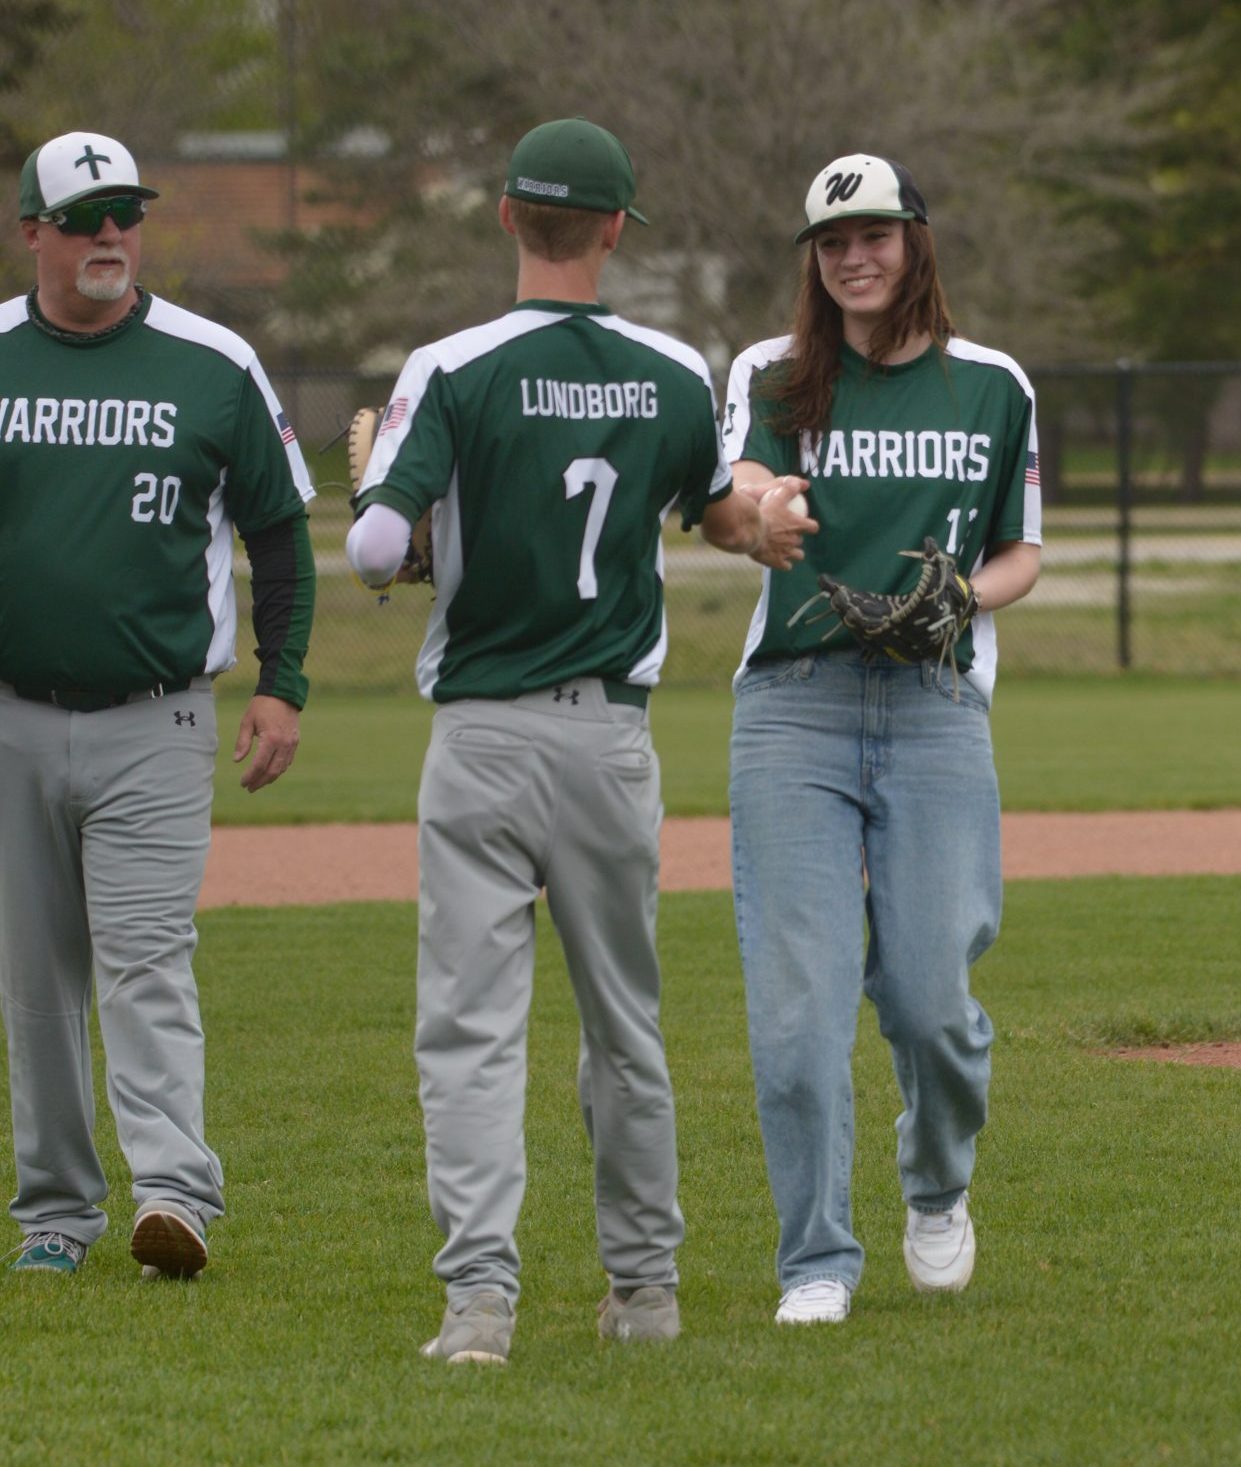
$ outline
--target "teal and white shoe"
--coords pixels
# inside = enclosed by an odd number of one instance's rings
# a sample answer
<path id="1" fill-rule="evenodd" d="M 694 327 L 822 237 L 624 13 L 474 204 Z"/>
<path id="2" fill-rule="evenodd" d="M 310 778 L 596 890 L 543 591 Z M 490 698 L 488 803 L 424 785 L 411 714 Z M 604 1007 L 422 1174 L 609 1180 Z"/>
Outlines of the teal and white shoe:
<path id="1" fill-rule="evenodd" d="M 75 1273 L 87 1254 L 87 1245 L 62 1233 L 51 1231 L 28 1234 L 20 1245 L 19 1256 L 9 1265 L 12 1271 L 47 1271 L 70 1274 Z"/>
<path id="2" fill-rule="evenodd" d="M 131 1240 L 131 1254 L 142 1266 L 142 1279 L 149 1280 L 162 1278 L 194 1279 L 207 1264 L 208 1254 L 204 1225 L 198 1213 L 186 1204 L 170 1199 L 153 1199 L 141 1204 L 137 1212 Z"/>

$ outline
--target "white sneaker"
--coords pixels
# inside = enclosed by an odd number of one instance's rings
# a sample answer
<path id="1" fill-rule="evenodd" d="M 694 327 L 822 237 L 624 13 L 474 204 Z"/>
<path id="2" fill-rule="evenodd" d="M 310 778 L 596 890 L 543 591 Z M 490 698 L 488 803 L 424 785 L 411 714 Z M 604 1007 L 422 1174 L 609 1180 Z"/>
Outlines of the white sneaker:
<path id="1" fill-rule="evenodd" d="M 837 1280 L 816 1280 L 795 1286 L 786 1292 L 781 1300 L 775 1316 L 776 1324 L 790 1324 L 840 1323 L 847 1318 L 850 1306 L 850 1291 L 847 1285 Z"/>
<path id="2" fill-rule="evenodd" d="M 962 1291 L 972 1276 L 976 1252 L 974 1228 L 967 1207 L 967 1194 L 963 1193 L 950 1211 L 927 1213 L 908 1208 L 904 1245 L 904 1254 L 907 1268 L 915 1289 L 921 1292 Z"/>

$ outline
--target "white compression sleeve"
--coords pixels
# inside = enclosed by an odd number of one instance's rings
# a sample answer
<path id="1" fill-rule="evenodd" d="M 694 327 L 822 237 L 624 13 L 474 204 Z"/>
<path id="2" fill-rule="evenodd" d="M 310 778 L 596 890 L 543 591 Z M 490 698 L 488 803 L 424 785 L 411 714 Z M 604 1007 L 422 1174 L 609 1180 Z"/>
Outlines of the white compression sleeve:
<path id="1" fill-rule="evenodd" d="M 349 563 L 360 579 L 369 586 L 384 586 L 391 580 L 404 560 L 412 528 L 410 521 L 399 512 L 384 504 L 373 504 L 366 508 L 351 528 L 346 539 L 346 553 Z"/>

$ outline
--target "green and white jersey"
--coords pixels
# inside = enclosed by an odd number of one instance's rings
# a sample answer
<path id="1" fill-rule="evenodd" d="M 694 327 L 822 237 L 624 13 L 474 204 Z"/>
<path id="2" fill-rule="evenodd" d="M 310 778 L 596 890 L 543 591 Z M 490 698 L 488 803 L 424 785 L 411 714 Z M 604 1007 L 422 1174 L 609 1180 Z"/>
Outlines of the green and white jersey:
<path id="1" fill-rule="evenodd" d="M 760 461 L 777 475 L 797 474 L 809 479 L 809 510 L 821 531 L 805 541 L 806 557 L 787 572 L 764 571 L 760 599 L 749 629 L 742 663 L 857 646 L 851 634 L 839 625 L 823 640 L 824 623 L 787 625 L 792 614 L 817 592 L 820 572 L 871 592 L 899 592 L 913 589 L 919 567 L 898 552 L 920 547 L 928 534 L 955 556 L 964 573 L 972 574 L 995 545 L 1006 540 L 1042 544 L 1034 391 L 1020 367 L 1007 355 L 955 338 L 907 363 L 879 370 L 845 345 L 828 427 L 819 434 L 779 435 L 771 426 L 779 408 L 778 375 L 793 343 L 787 336 L 755 344 L 735 359 L 730 375 L 722 434 L 728 459 Z M 993 616 L 984 612 L 976 617 L 956 649 L 959 666 L 988 698 L 995 680 L 996 644 Z"/>
<path id="2" fill-rule="evenodd" d="M 109 333 L 79 338 L 49 331 L 34 320 L 26 296 L 0 304 L 0 679 L 19 685 L 126 691 L 223 671 L 234 665 L 236 617 L 232 582 L 233 524 L 247 536 L 302 515 L 313 490 L 300 449 L 253 350 L 230 330 L 148 295 L 134 315 Z"/>
<path id="3" fill-rule="evenodd" d="M 661 527 L 675 505 L 686 529 L 700 520 L 707 503 L 731 492 L 730 472 L 721 454 L 709 373 L 700 354 L 660 332 L 633 325 L 600 306 L 526 300 L 503 317 L 415 351 L 406 362 L 385 413 L 356 505 L 386 504 L 413 522 L 431 505 L 436 598 L 416 668 L 420 692 L 440 703 L 467 697 L 507 698 L 582 676 L 596 676 L 654 686 L 667 649 Z"/>

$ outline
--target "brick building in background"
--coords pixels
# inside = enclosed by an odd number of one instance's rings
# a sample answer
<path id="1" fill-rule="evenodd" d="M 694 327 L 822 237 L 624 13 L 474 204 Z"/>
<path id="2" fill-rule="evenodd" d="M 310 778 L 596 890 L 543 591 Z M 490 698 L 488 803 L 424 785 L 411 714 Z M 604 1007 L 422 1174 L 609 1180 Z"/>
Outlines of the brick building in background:
<path id="1" fill-rule="evenodd" d="M 292 233 L 368 222 L 365 210 L 342 196 L 336 169 L 340 161 L 374 159 L 388 151 L 384 136 L 361 130 L 343 141 L 326 166 L 290 165 L 283 132 L 187 134 L 169 141 L 167 148 L 144 144 L 135 148 L 141 179 L 160 191 L 143 226 L 144 244 L 140 279 L 149 289 L 240 333 L 258 349 L 295 427 L 306 440 L 326 440 L 351 413 L 357 396 L 374 397 L 377 389 L 354 385 L 353 375 L 360 363 L 338 361 L 339 376 L 306 384 L 299 380 L 306 365 L 297 329 L 280 310 L 279 291 L 293 267 L 278 242 Z M 17 226 L 19 171 L 11 169 L 0 185 L 9 204 L 9 227 L 0 229 L 0 300 L 27 290 L 35 283 L 33 261 Z M 381 399 L 400 362 L 379 362 Z"/>
<path id="2" fill-rule="evenodd" d="M 297 347 L 274 314 L 277 292 L 291 268 L 277 241 L 293 232 L 346 226 L 362 217 L 352 202 L 341 200 L 339 185 L 325 169 L 288 163 L 283 133 L 183 134 L 168 151 L 149 145 L 136 148 L 141 178 L 161 192 L 144 225 L 144 255 L 141 278 L 151 289 L 203 313 L 254 340 L 273 361 L 296 365 Z M 11 202 L 11 228 L 0 232 L 0 251 L 8 294 L 28 288 L 34 272 L 16 223 L 17 171 L 4 182 L 4 194 Z M 360 131 L 341 145 L 333 158 L 373 158 L 387 151 L 383 135 Z"/>

